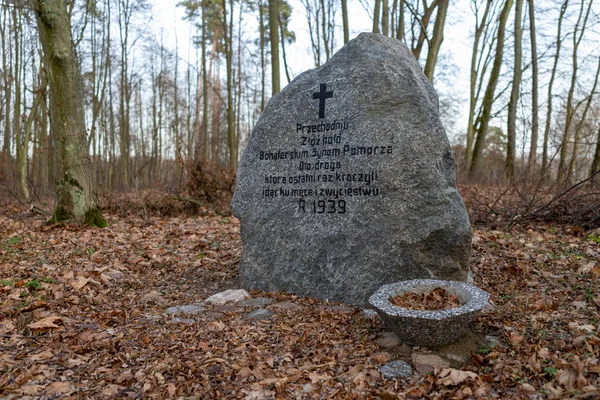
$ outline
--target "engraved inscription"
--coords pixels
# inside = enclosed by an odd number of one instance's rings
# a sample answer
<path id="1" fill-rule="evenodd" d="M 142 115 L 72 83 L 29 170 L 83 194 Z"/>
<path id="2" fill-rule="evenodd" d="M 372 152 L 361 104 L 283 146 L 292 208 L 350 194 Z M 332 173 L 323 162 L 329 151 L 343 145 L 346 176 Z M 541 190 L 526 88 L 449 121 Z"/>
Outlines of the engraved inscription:
<path id="1" fill-rule="evenodd" d="M 314 215 L 340 215 L 352 212 L 352 203 L 355 198 L 373 199 L 385 194 L 380 186 L 380 165 L 389 161 L 394 153 L 394 145 L 385 142 L 369 143 L 375 139 L 370 139 L 357 130 L 351 119 L 346 118 L 323 121 L 325 117 L 325 100 L 333 98 L 333 91 L 327 91 L 326 83 L 321 83 L 319 92 L 313 93 L 312 97 L 319 100 L 319 122 L 303 121 L 295 123 L 296 144 L 295 148 L 270 148 L 259 152 L 258 159 L 275 167 L 270 169 L 271 173 L 265 174 L 261 191 L 263 199 L 288 199 L 296 204 L 296 214 L 309 216 Z"/>

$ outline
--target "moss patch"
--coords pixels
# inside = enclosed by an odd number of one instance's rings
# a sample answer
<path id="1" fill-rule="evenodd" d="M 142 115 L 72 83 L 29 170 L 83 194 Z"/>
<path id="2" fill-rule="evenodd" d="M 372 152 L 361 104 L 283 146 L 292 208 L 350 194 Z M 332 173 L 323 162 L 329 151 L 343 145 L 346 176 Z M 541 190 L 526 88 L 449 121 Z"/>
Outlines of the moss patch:
<path id="1" fill-rule="evenodd" d="M 95 208 L 88 210 L 85 214 L 82 222 L 86 225 L 102 228 L 109 226 L 107 222 L 103 215 L 101 210 L 99 207 L 95 207 Z M 48 222 L 48 224 L 64 223 L 72 220 L 76 220 L 71 212 L 64 206 L 60 206 L 56 208 L 54 213 L 52 217 Z"/>
<path id="2" fill-rule="evenodd" d="M 85 215 L 85 222 L 87 225 L 94 226 L 100 228 L 104 228 L 108 226 L 108 224 L 106 220 L 103 216 L 101 209 L 97 207 L 87 211 Z"/>
<path id="3" fill-rule="evenodd" d="M 66 222 L 72 218 L 72 214 L 66 207 L 62 206 L 57 206 L 52 217 L 48 222 L 48 224 L 53 224 Z"/>

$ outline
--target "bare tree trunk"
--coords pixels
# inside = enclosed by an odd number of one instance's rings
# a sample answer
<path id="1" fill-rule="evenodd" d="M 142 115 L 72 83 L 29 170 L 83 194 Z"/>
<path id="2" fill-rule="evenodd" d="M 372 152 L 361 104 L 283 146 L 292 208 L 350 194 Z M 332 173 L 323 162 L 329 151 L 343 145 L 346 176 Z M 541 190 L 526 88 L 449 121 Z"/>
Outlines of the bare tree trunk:
<path id="1" fill-rule="evenodd" d="M 205 1 L 203 0 L 201 3 L 202 9 L 202 82 L 203 109 L 202 124 L 203 152 L 204 160 L 208 160 L 209 156 L 208 119 L 208 82 L 206 56 L 206 46 L 207 34 L 205 24 L 206 26 L 206 8 Z"/>
<path id="2" fill-rule="evenodd" d="M 508 179 L 512 181 L 515 175 L 515 159 L 516 137 L 516 118 L 519 95 L 519 91 L 522 73 L 522 12 L 523 0 L 516 0 L 515 7 L 514 51 L 513 77 L 512 82 L 510 99 L 508 105 L 507 138 L 507 151 L 505 163 L 505 174 Z"/>
<path id="3" fill-rule="evenodd" d="M 477 82 L 481 71 L 481 62 L 483 55 L 483 50 L 479 52 L 479 44 L 485 29 L 489 28 L 488 21 L 488 17 L 490 10 L 492 0 L 485 0 L 485 8 L 480 24 L 476 12 L 476 23 L 473 48 L 472 51 L 470 73 L 470 96 L 469 111 L 467 131 L 467 137 L 465 153 L 465 164 L 466 168 L 470 168 L 472 159 L 475 130 L 474 122 L 476 105 L 481 87 Z"/>
<path id="4" fill-rule="evenodd" d="M 561 184 L 568 182 L 569 177 L 567 164 L 568 150 L 568 146 L 570 139 L 571 128 L 575 111 L 573 107 L 573 98 L 577 80 L 578 64 L 578 49 L 581 41 L 584 35 L 593 0 L 590 0 L 582 25 L 580 25 L 585 3 L 586 2 L 582 1 L 578 19 L 574 29 L 573 38 L 573 49 L 572 60 L 573 66 L 571 78 L 571 83 L 567 98 L 565 127 L 560 150 L 560 157 L 557 181 Z"/>
<path id="5" fill-rule="evenodd" d="M 386 36 L 390 35 L 389 34 L 389 4 L 388 0 L 382 0 L 382 34 Z"/>
<path id="6" fill-rule="evenodd" d="M 3 20 L 0 26 L 0 31 L 2 43 L 2 64 L 4 73 L 2 75 L 4 90 L 4 102 L 5 106 L 4 113 L 5 124 L 4 129 L 2 152 L 5 156 L 7 160 L 10 156 L 10 151 L 11 127 L 10 123 L 11 119 L 10 114 L 11 97 L 12 93 L 11 86 L 11 79 L 8 77 L 15 75 L 7 72 L 12 68 L 12 64 L 10 60 L 7 60 L 7 53 L 12 50 L 12 41 L 6 39 L 6 32 L 10 26 L 8 16 L 8 7 L 3 7 Z"/>
<path id="7" fill-rule="evenodd" d="M 58 161 L 57 166 L 59 171 L 56 184 L 56 207 L 52 220 L 56 222 L 73 220 L 100 227 L 107 226 L 98 204 L 95 182 L 92 178 L 90 161 L 86 145 L 86 132 L 84 120 L 82 83 L 78 60 L 75 53 L 69 21 L 65 4 L 62 0 L 35 0 L 34 4 L 40 40 L 48 70 L 51 102 L 52 128 L 55 141 Z"/>
<path id="8" fill-rule="evenodd" d="M 349 39 L 349 28 L 348 15 L 347 4 L 347 0 L 341 0 L 342 14 L 343 26 L 344 44 L 348 43 Z"/>
<path id="9" fill-rule="evenodd" d="M 280 91 L 280 78 L 279 55 L 279 31 L 278 27 L 279 15 L 279 0 L 269 0 L 269 20 L 270 32 L 271 54 L 272 95 L 274 95 Z"/>
<path id="10" fill-rule="evenodd" d="M 600 72 L 600 57 L 598 60 L 598 65 L 596 71 L 594 83 L 590 93 L 587 99 L 585 107 L 580 120 L 576 129 L 573 141 L 573 145 L 572 156 L 569 165 L 567 177 L 567 181 L 570 181 L 574 173 L 578 155 L 578 145 L 580 136 L 586 121 L 587 115 L 591 105 L 593 97 L 596 93 L 596 89 Z"/>
<path id="11" fill-rule="evenodd" d="M 233 97 L 233 86 L 232 65 L 233 51 L 231 30 L 228 24 L 227 19 L 226 1 L 222 0 L 223 11 L 223 17 L 224 41 L 225 48 L 227 81 L 227 140 L 229 152 L 229 167 L 237 171 L 238 149 L 235 132 L 235 125 Z M 276 14 L 274 14 L 274 19 L 278 20 L 278 9 Z M 233 10 L 233 0 L 230 0 L 230 6 Z M 233 26 L 233 21 L 231 21 L 229 25 Z M 270 0 L 273 2 L 277 2 L 279 0 Z M 277 23 L 274 28 L 277 30 Z M 273 36 L 273 31 L 271 31 L 271 35 Z M 275 90 L 275 85 L 273 89 Z"/>
<path id="12" fill-rule="evenodd" d="M 373 33 L 380 33 L 380 16 L 381 0 L 375 0 L 374 12 L 373 21 L 373 30 L 372 28 Z"/>
<path id="13" fill-rule="evenodd" d="M 548 143 L 553 111 L 552 106 L 552 91 L 558 65 L 562 41 L 561 31 L 563 19 L 567 9 L 569 0 L 565 0 L 561 7 L 559 16 L 557 33 L 556 50 L 553 66 L 548 86 L 548 102 L 546 120 L 544 132 L 543 144 L 542 165 L 541 169 L 544 177 L 548 172 Z"/>
<path id="14" fill-rule="evenodd" d="M 17 168 L 17 177 L 23 198 L 27 200 L 31 199 L 27 183 L 27 168 L 28 149 L 24 148 L 24 143 L 21 124 L 22 79 L 23 76 L 21 71 L 24 58 L 22 52 L 23 43 L 22 42 L 22 28 L 20 10 L 15 7 L 12 10 L 14 38 L 14 87 L 15 93 L 13 107 L 13 129 L 16 152 L 16 162 L 18 167 L 24 164 L 24 170 Z"/>
<path id="15" fill-rule="evenodd" d="M 404 18 L 404 6 L 405 0 L 400 0 L 399 2 L 398 11 L 399 15 L 398 20 L 398 24 L 396 34 L 396 38 L 399 40 L 404 40 L 404 31 L 405 27 Z"/>
<path id="16" fill-rule="evenodd" d="M 266 69 L 265 54 L 265 30 L 266 30 L 264 22 L 264 8 L 262 0 L 259 0 L 259 45 L 260 49 L 261 71 L 261 89 L 260 110 L 261 114 L 264 110 L 265 104 Z"/>
<path id="17" fill-rule="evenodd" d="M 535 173 L 536 164 L 537 146 L 539 126 L 538 101 L 538 60 L 536 39 L 535 18 L 534 0 L 528 0 L 530 31 L 532 66 L 532 128 L 530 143 L 530 147 L 528 161 L 528 169 L 531 174 Z"/>
<path id="18" fill-rule="evenodd" d="M 440 0 L 438 3 L 438 9 L 431 41 L 430 42 L 424 73 L 430 82 L 433 82 L 434 72 L 439 52 L 442 42 L 446 16 L 449 3 L 449 0 Z"/>
<path id="19" fill-rule="evenodd" d="M 472 161 L 469 172 L 470 177 L 473 178 L 478 171 L 482 155 L 490 119 L 494 99 L 494 95 L 501 69 L 504 49 L 504 40 L 506 23 L 514 0 L 506 0 L 499 18 L 499 23 L 497 35 L 497 43 L 494 61 L 492 69 L 482 104 L 482 111 L 478 123 Z"/>
<path id="20" fill-rule="evenodd" d="M 282 56 L 284 64 L 284 70 L 286 75 L 287 83 L 291 82 L 291 78 L 288 66 L 285 46 L 285 42 L 284 27 L 281 20 L 281 15 L 280 13 L 278 23 L 280 31 L 281 43 L 282 52 Z"/>

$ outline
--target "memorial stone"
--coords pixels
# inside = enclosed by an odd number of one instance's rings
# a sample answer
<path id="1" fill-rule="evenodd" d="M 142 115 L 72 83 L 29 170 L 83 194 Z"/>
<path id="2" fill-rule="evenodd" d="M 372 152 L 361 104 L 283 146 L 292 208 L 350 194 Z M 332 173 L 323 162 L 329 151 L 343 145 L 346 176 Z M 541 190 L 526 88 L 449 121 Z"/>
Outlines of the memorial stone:
<path id="1" fill-rule="evenodd" d="M 456 164 L 444 129 L 439 118 L 437 94 L 422 72 L 410 50 L 398 40 L 380 35 L 363 33 L 347 44 L 321 67 L 304 72 L 271 99 L 255 127 L 240 162 L 232 205 L 234 215 L 240 219 L 243 248 L 239 277 L 244 288 L 268 291 L 286 291 L 302 295 L 362 305 L 379 286 L 397 281 L 420 278 L 467 280 L 471 247 L 471 231 L 465 207 L 456 187 Z"/>

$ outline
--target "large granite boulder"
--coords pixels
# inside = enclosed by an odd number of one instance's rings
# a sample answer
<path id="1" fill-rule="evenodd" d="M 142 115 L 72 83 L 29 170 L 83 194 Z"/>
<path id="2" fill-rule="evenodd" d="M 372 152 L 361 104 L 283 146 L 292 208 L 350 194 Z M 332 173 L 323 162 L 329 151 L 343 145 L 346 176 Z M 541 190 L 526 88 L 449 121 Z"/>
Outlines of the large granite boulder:
<path id="1" fill-rule="evenodd" d="M 240 163 L 232 206 L 234 215 L 240 219 L 243 251 L 240 267 L 241 282 L 245 288 L 269 291 L 286 291 L 302 295 L 363 305 L 379 286 L 396 281 L 423 278 L 451 280 L 467 280 L 471 247 L 471 230 L 465 207 L 456 187 L 456 164 L 444 129 L 439 119 L 437 94 L 422 72 L 410 50 L 398 40 L 376 34 L 363 33 L 346 45 L 323 66 L 304 72 L 271 99 L 253 131 Z"/>

